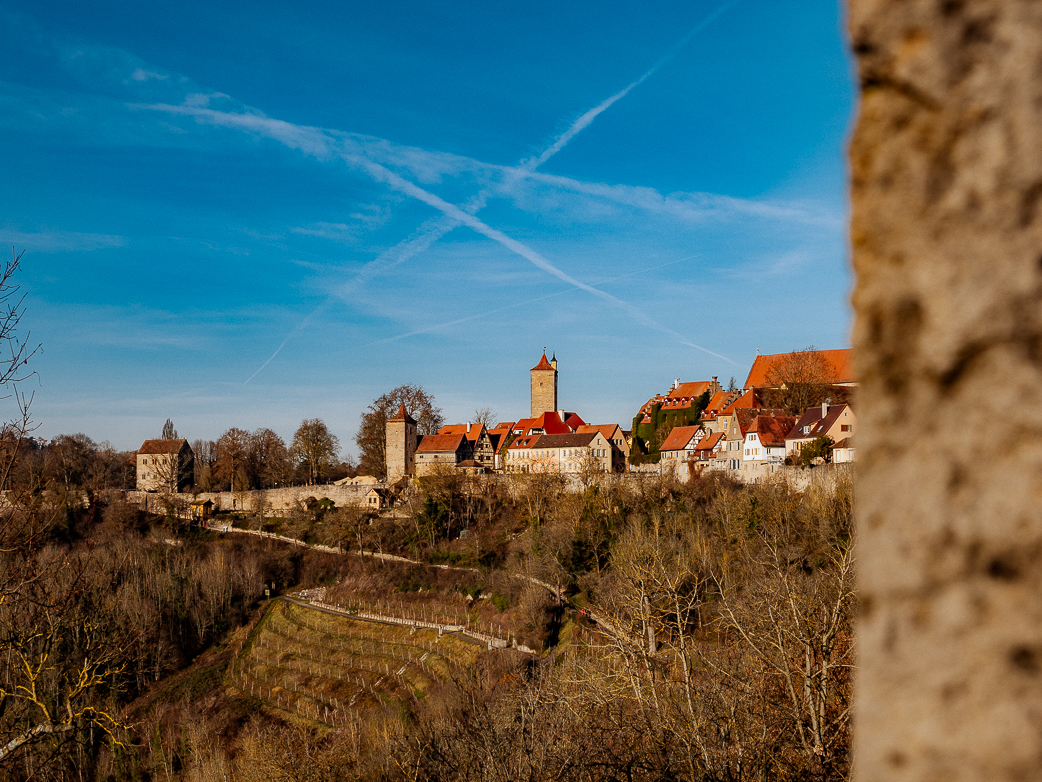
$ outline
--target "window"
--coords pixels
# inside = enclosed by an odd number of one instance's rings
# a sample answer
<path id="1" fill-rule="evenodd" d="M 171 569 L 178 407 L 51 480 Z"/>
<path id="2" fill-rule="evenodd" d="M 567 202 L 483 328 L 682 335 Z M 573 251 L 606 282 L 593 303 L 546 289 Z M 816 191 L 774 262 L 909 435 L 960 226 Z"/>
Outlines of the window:
<path id="1" fill-rule="evenodd" d="M 841 425 L 841 431 L 844 432 L 850 432 L 852 428 L 850 425 Z"/>

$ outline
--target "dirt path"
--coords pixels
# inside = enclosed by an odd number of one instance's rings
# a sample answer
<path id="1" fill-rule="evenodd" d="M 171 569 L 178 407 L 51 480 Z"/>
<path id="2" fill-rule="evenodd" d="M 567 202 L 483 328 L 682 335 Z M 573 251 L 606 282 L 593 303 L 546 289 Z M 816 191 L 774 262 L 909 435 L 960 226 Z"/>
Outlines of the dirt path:
<path id="1" fill-rule="evenodd" d="M 257 530 L 247 530 L 226 525 L 209 528 L 214 532 L 248 534 L 274 540 L 328 553 L 368 557 L 382 560 L 464 572 L 482 572 L 476 568 L 467 568 L 444 565 L 436 565 L 404 557 L 373 551 L 360 550 L 344 552 L 337 548 L 318 544 L 310 544 L 298 539 Z M 604 631 L 616 638 L 620 637 L 619 631 L 606 617 L 590 609 L 579 609 L 560 593 L 553 585 L 530 576 L 519 574 L 512 574 L 513 578 L 524 580 L 541 587 L 548 591 L 571 612 L 583 616 Z"/>

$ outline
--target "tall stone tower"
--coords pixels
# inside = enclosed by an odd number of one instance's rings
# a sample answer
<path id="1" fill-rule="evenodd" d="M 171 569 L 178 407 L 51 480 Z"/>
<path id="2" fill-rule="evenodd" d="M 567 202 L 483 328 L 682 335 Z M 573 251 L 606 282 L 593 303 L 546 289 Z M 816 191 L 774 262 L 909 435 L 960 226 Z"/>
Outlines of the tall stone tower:
<path id="1" fill-rule="evenodd" d="M 553 412 L 557 410 L 557 381 L 558 377 L 556 356 L 549 362 L 544 352 L 539 363 L 530 370 L 531 386 L 531 417 L 535 418 L 546 412 Z"/>
<path id="2" fill-rule="evenodd" d="M 418 440 L 417 435 L 417 422 L 409 416 L 402 403 L 396 415 L 386 421 L 385 430 L 385 461 L 388 483 L 392 483 L 404 476 L 414 474 L 415 468 L 415 454 Z"/>

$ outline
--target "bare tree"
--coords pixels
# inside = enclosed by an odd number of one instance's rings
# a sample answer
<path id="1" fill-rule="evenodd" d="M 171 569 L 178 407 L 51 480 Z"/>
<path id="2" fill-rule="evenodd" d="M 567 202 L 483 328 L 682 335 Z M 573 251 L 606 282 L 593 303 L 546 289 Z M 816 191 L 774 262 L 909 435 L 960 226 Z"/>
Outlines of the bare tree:
<path id="1" fill-rule="evenodd" d="M 290 450 L 290 455 L 300 464 L 307 467 L 309 478 L 309 483 L 313 484 L 336 461 L 339 451 L 339 439 L 330 432 L 326 424 L 320 419 L 305 419 L 296 432 Z"/>
<path id="2" fill-rule="evenodd" d="M 170 440 L 180 439 L 171 418 L 167 418 L 162 429 L 161 439 Z"/>
<path id="3" fill-rule="evenodd" d="M 402 385 L 374 400 L 362 415 L 355 441 L 360 451 L 360 472 L 378 477 L 385 477 L 386 465 L 385 456 L 386 434 L 386 422 L 403 405 L 416 422 L 419 434 L 434 434 L 444 424 L 444 417 L 440 408 L 435 405 L 434 397 L 426 392 L 420 385 Z"/>
<path id="4" fill-rule="evenodd" d="M 473 423 L 483 425 L 488 429 L 493 428 L 497 422 L 497 417 L 495 412 L 489 407 L 480 407 L 475 410 L 473 414 Z"/>
<path id="5" fill-rule="evenodd" d="M 250 437 L 250 449 L 252 453 L 252 460 L 256 470 L 257 482 L 260 488 L 270 488 L 287 483 L 290 471 L 289 451 L 284 440 L 272 430 L 267 428 L 262 428 L 255 431 Z"/>
<path id="6" fill-rule="evenodd" d="M 783 409 L 790 415 L 802 415 L 806 409 L 820 403 L 835 393 L 830 384 L 836 372 L 824 356 L 813 345 L 803 350 L 789 353 L 777 359 L 765 375 L 765 382 L 768 387 L 764 392 L 764 400 L 768 407 Z"/>
<path id="7" fill-rule="evenodd" d="M 16 254 L 0 274 L 0 342 L 6 349 L 0 370 L 0 380 L 14 409 L 12 417 L 0 427 L 0 441 L 7 446 L 0 453 L 0 484 L 8 488 L 9 503 L 0 511 L 0 656 L 5 674 L 0 690 L 0 768 L 41 744 L 49 747 L 38 759 L 42 765 L 59 757 L 60 748 L 80 730 L 93 725 L 115 738 L 125 727 L 102 704 L 99 695 L 117 681 L 121 671 L 120 648 L 105 625 L 105 611 L 91 601 L 100 595 L 85 588 L 91 556 L 72 559 L 56 548 L 43 545 L 62 512 L 54 505 L 35 501 L 42 485 L 10 482 L 22 444 L 35 427 L 30 416 L 31 396 L 20 391 L 19 384 L 33 374 L 26 365 L 36 351 L 18 332 L 25 300 L 14 280 L 21 256 Z"/>

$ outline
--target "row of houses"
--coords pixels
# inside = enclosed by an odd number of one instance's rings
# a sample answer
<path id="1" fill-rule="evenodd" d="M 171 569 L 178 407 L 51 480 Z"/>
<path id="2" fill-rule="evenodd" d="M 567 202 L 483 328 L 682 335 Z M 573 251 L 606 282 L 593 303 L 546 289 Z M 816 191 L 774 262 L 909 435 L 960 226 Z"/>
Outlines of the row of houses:
<path id="1" fill-rule="evenodd" d="M 419 435 L 416 422 L 403 405 L 386 423 L 386 470 L 388 483 L 446 468 L 472 473 L 518 473 L 552 471 L 570 474 L 593 472 L 623 472 L 635 467 L 633 461 L 642 462 L 641 469 L 672 471 L 682 475 L 705 469 L 738 471 L 783 463 L 820 437 L 828 437 L 834 444 L 831 455 L 834 462 L 853 461 L 856 419 L 846 393 L 855 386 L 849 350 L 811 351 L 757 356 L 742 389 L 723 389 L 715 376 L 709 381 L 682 382 L 677 378 L 667 393 L 652 396 L 638 411 L 632 431 L 615 424 L 588 424 L 578 413 L 558 408 L 558 369 L 556 355 L 548 360 L 545 354 L 530 372 L 531 405 L 529 417 L 490 426 L 472 422 L 442 426 L 436 433 Z M 148 440 L 137 453 L 139 491 L 180 491 L 192 481 L 192 451 L 185 440 Z M 798 386 L 829 390 L 829 398 L 793 416 L 777 404 L 781 393 Z M 638 429 L 646 435 L 650 429 L 663 440 L 651 454 L 645 453 Z"/>
<path id="2" fill-rule="evenodd" d="M 832 405 L 824 402 L 807 409 L 800 417 L 787 415 L 783 411 L 761 407 L 736 407 L 732 405 L 706 414 L 702 423 L 692 426 L 674 427 L 660 448 L 660 470 L 671 470 L 680 474 L 684 470 L 709 468 L 735 471 L 773 464 L 780 465 L 799 456 L 805 447 L 822 436 L 833 442 L 831 459 L 835 463 L 854 461 L 855 448 L 853 439 L 856 422 L 854 412 L 849 404 Z"/>
<path id="3" fill-rule="evenodd" d="M 757 356 L 743 389 L 724 390 L 716 377 L 708 381 L 682 382 L 677 378 L 667 393 L 653 396 L 641 408 L 633 423 L 647 427 L 662 419 L 670 429 L 657 451 L 657 466 L 642 468 L 681 473 L 695 469 L 743 470 L 769 464 L 780 464 L 820 437 L 828 436 L 835 445 L 831 456 L 836 462 L 853 461 L 855 417 L 850 403 L 829 400 L 805 409 L 801 415 L 788 415 L 785 409 L 771 406 L 779 391 L 798 385 L 832 389 L 836 398 L 846 398 L 855 385 L 849 350 L 811 351 Z M 630 455 L 637 452 L 634 433 L 616 424 L 587 424 L 578 413 L 557 409 L 558 370 L 556 356 L 548 360 L 544 352 L 538 364 L 530 370 L 531 404 L 530 417 L 496 424 L 490 428 L 474 423 L 446 425 L 433 435 L 418 435 L 415 422 L 403 406 L 387 425 L 387 474 L 390 482 L 407 475 L 422 475 L 447 465 L 468 472 L 623 472 L 631 468 Z"/>
<path id="4" fill-rule="evenodd" d="M 425 475 L 449 465 L 465 472 L 494 472 L 517 473 L 552 470 L 566 473 L 593 472 L 621 472 L 626 469 L 630 443 L 628 435 L 618 424 L 588 424 L 579 414 L 557 408 L 558 371 L 556 356 L 548 360 L 544 353 L 537 365 L 530 370 L 531 405 L 529 418 L 500 422 L 489 428 L 479 423 L 443 425 L 435 434 L 418 435 L 416 422 L 402 406 L 386 425 L 386 468 L 389 482 L 394 482 L 407 475 Z"/>

